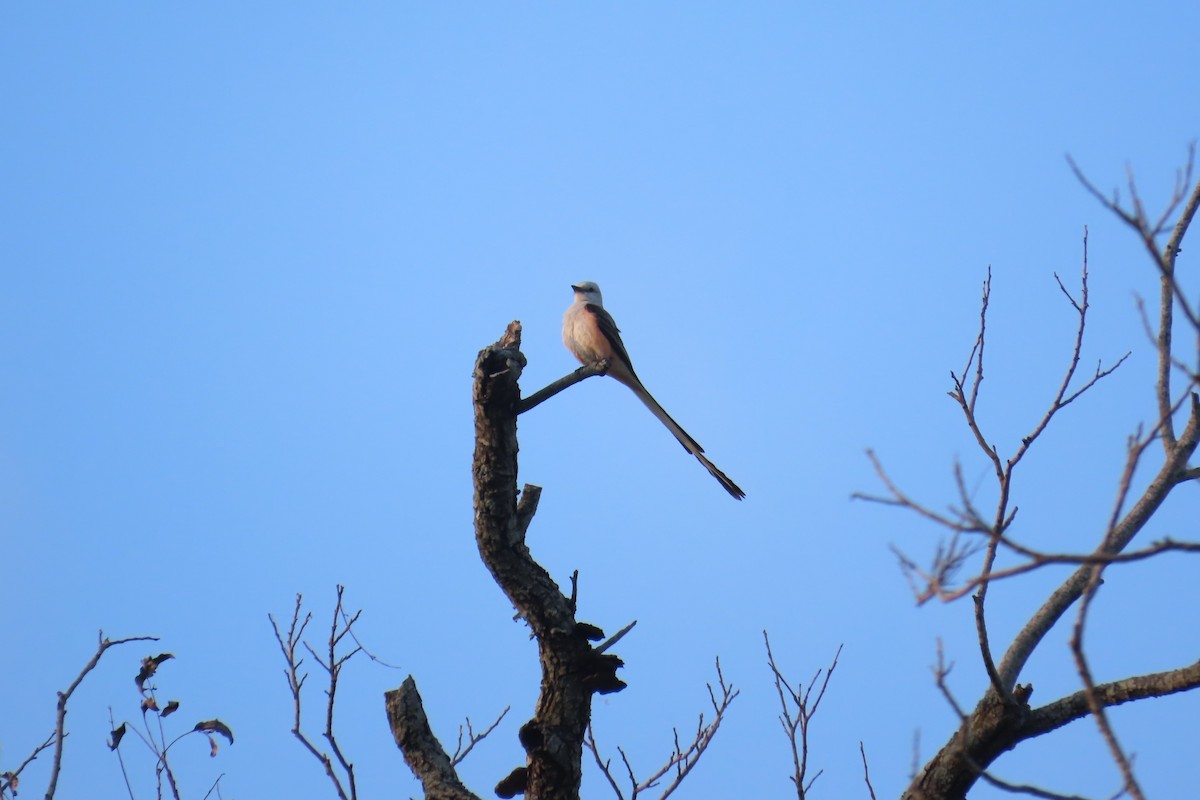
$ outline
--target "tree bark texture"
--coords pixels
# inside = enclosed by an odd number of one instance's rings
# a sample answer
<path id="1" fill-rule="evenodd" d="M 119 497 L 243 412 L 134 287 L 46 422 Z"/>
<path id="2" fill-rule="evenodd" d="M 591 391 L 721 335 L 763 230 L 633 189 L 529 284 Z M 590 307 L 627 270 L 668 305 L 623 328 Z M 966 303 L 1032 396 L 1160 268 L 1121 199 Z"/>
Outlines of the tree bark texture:
<path id="1" fill-rule="evenodd" d="M 1001 755 L 1026 740 L 1046 734 L 1090 714 L 1084 690 L 1034 709 L 1027 703 L 1033 688 L 1029 685 L 1017 686 L 1009 702 L 1002 702 L 994 690 L 989 689 L 980 703 L 937 754 L 921 771 L 903 796 L 904 800 L 955 800 L 963 797 L 979 779 L 980 772 L 986 769 Z M 1096 699 L 1104 708 L 1144 699 L 1168 696 L 1200 687 L 1200 660 L 1188 666 L 1163 672 L 1131 677 L 1095 686 Z"/>
<path id="2" fill-rule="evenodd" d="M 448 756 L 430 728 L 414 679 L 410 674 L 399 688 L 385 693 L 386 708 L 393 735 L 411 770 L 421 781 L 427 800 L 479 800 L 460 781 Z"/>

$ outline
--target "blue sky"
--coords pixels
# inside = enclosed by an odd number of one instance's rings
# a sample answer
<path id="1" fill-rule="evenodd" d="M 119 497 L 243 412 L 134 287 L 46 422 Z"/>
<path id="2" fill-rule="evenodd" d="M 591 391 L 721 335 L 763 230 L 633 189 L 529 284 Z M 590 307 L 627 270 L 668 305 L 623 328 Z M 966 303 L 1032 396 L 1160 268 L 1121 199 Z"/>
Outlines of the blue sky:
<path id="1" fill-rule="evenodd" d="M 946 392 L 976 333 L 980 282 L 993 269 L 989 374 L 980 408 L 993 441 L 1010 453 L 1050 401 L 1069 353 L 1074 320 L 1052 277 L 1077 278 L 1084 225 L 1089 226 L 1092 314 L 1084 364 L 1133 352 L 1128 363 L 1054 423 L 1016 479 L 1022 540 L 1054 549 L 1090 547 L 1109 513 L 1127 435 L 1153 414 L 1153 360 L 1133 303 L 1157 283 L 1136 241 L 1080 188 L 1063 159 L 1069 152 L 1101 187 L 1121 185 L 1131 164 L 1149 205 L 1159 207 L 1197 134 L 1194 39 L 1200 6 L 1179 2 L 1107 9 L 1077 2 L 990 10 L 972 4 L 417 4 L 164 6 L 8 5 L 1 9 L 0 305 L 0 528 L 5 666 L 0 691 L 0 765 L 12 767 L 52 728 L 55 697 L 93 653 L 96 636 L 161 635 L 161 647 L 112 650 L 73 700 L 61 797 L 122 792 L 117 763 L 104 746 L 109 716 L 136 718 L 132 675 L 150 650 L 175 652 L 159 683 L 189 721 L 220 716 L 239 738 L 213 762 L 199 741 L 178 759 L 188 796 L 200 796 L 221 771 L 224 797 L 332 797 L 318 766 L 289 735 L 290 703 L 266 613 L 287 614 L 300 591 L 325 627 L 337 583 L 345 584 L 363 642 L 397 671 L 356 659 L 344 673 L 338 727 L 366 797 L 418 793 L 387 731 L 380 694 L 413 673 L 444 743 L 467 714 L 478 723 L 512 704 L 510 719 L 465 764 L 462 775 L 480 795 L 523 759 L 515 729 L 530 716 L 538 684 L 535 651 L 477 557 L 471 527 L 471 366 L 511 319 L 523 321 L 527 394 L 574 368 L 558 333 L 573 281 L 599 281 L 645 384 L 749 496 L 735 504 L 620 384 L 593 378 L 521 418 L 521 479 L 546 488 L 528 542 L 559 582 L 580 569 L 580 617 L 611 631 L 640 620 L 618 649 L 630 689 L 596 701 L 597 733 L 648 773 L 704 707 L 715 655 L 742 694 L 684 796 L 787 796 L 789 763 L 760 637 L 769 628 L 777 658 L 802 682 L 845 647 L 813 734 L 820 797 L 864 797 L 857 742 L 865 741 L 878 796 L 897 796 L 910 769 L 915 731 L 925 758 L 948 738 L 954 718 L 928 673 L 941 636 L 964 704 L 984 687 L 967 604 L 915 608 L 888 544 L 925 557 L 939 533 L 904 513 L 848 500 L 879 486 L 863 451 L 874 447 L 907 490 L 937 506 L 952 502 L 955 457 L 983 501 L 994 496 L 987 469 Z M 1113 572 L 1095 609 L 1094 656 L 1101 680 L 1193 661 L 1194 625 L 1160 612 L 1195 607 L 1194 567 L 1181 557 Z M 1151 796 L 1177 796 L 1200 779 L 1189 743 L 1200 700 L 1187 696 L 1122 710 L 1113 717 Z M 1059 790 L 1107 797 L 1120 785 L 1092 724 L 1085 721 L 1001 759 L 997 774 Z M 993 641 L 1009 636 L 1053 585 L 1058 573 L 995 588 Z M 1028 666 L 1036 703 L 1079 688 L 1061 635 Z M 1186 535 L 1195 518 L 1194 488 L 1168 505 L 1151 535 Z M 593 769 L 584 779 L 587 797 L 608 792 Z M 42 792 L 41 763 L 27 773 L 26 791 Z"/>

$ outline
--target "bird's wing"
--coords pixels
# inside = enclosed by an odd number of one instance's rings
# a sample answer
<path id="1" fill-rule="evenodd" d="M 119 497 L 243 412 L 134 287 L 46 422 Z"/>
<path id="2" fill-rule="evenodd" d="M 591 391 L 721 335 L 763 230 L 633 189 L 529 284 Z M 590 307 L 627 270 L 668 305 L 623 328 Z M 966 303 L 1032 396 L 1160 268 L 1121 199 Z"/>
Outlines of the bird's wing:
<path id="1" fill-rule="evenodd" d="M 629 355 L 620 336 L 620 332 L 612 316 L 601 306 L 589 303 L 585 305 L 586 310 L 595 317 L 599 330 L 609 342 L 615 354 L 623 359 L 631 374 L 636 378 Z"/>

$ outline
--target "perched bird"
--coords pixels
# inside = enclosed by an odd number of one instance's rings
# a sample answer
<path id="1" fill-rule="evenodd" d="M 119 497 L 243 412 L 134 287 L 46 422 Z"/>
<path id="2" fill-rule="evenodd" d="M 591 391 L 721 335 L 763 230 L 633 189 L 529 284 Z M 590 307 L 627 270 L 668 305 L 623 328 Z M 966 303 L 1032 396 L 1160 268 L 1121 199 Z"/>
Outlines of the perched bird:
<path id="1" fill-rule="evenodd" d="M 587 281 L 571 287 L 574 292 L 574 301 L 564 315 L 563 340 L 566 347 L 583 365 L 592 365 L 604 360 L 608 365 L 607 374 L 629 387 L 676 438 L 686 451 L 694 455 L 728 492 L 736 499 L 741 500 L 746 494 L 704 455 L 704 450 L 662 407 L 646 389 L 636 374 L 612 316 L 603 308 L 601 290 L 595 282 Z"/>

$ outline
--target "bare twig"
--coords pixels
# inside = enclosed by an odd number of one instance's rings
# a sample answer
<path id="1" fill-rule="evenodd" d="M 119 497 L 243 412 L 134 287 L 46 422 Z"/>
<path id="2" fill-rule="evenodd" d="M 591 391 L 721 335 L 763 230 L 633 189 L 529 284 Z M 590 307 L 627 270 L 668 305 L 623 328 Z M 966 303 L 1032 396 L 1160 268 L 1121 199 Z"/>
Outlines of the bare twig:
<path id="1" fill-rule="evenodd" d="M 595 364 L 582 366 L 570 373 L 531 395 L 520 399 L 516 411 L 518 415 L 530 410 L 556 394 L 585 379 L 597 375 L 607 374 L 608 364 L 605 360 Z"/>
<path id="2" fill-rule="evenodd" d="M 774 659 L 767 632 L 763 631 L 764 641 L 768 656 L 768 665 L 772 673 L 781 709 L 779 720 L 788 740 L 793 759 L 793 773 L 791 779 L 796 789 L 798 800 L 804 800 L 808 792 L 824 770 L 819 770 L 809 779 L 807 775 L 808 764 L 809 727 L 828 686 L 842 649 L 840 644 L 829 667 L 823 671 L 819 669 L 805 690 L 794 689 L 784 676 Z M 812 693 L 818 681 L 822 681 L 814 699 Z"/>
<path id="3" fill-rule="evenodd" d="M 1029 558 L 1025 563 L 993 571 L 986 579 L 992 582 L 1023 575 L 1049 565 L 1118 564 L 1140 561 L 1167 552 L 1200 553 L 1200 542 L 1179 542 L 1168 538 L 1157 541 L 1144 549 L 1121 553 L 1106 553 L 1099 551 L 1078 554 L 1062 553 L 1044 553 L 1021 545 L 1004 536 L 1001 540 L 1002 546 Z M 919 605 L 933 598 L 946 602 L 951 602 L 966 596 L 985 579 L 981 574 L 966 579 L 960 584 L 952 585 L 953 572 L 961 564 L 960 558 L 966 558 L 980 550 L 966 548 L 947 554 L 940 543 L 928 571 L 919 567 L 910 558 L 893 546 L 892 550 L 897 556 Z"/>
<path id="4" fill-rule="evenodd" d="M 214 781 L 202 799 L 203 800 L 207 800 L 216 792 L 218 798 L 220 798 L 220 790 L 219 786 L 220 782 L 224 777 L 224 773 L 221 773 Z"/>
<path id="5" fill-rule="evenodd" d="M 986 771 L 982 771 L 979 776 L 986 782 L 1000 789 L 1017 794 L 1024 794 L 1048 800 L 1086 800 L 1088 799 L 1077 795 L 1068 795 L 1052 792 L 1032 785 L 1011 783 L 995 777 Z"/>
<path id="6" fill-rule="evenodd" d="M 886 471 L 874 450 L 867 450 L 866 455 L 874 467 L 877 475 L 891 496 L 887 497 L 853 492 L 851 499 L 905 508 L 952 531 L 967 533 L 991 533 L 991 528 L 977 518 L 965 517 L 960 513 L 949 516 L 935 511 L 914 500 L 902 491 Z"/>
<path id="7" fill-rule="evenodd" d="M 611 759 L 604 759 L 600 754 L 600 748 L 596 740 L 594 732 L 594 726 L 589 722 L 584 743 L 585 748 L 591 752 L 595 762 L 612 789 L 618 800 L 625 800 L 624 796 L 611 771 Z M 634 780 L 634 790 L 636 793 L 636 780 Z M 625 754 L 621 750 L 622 758 Z"/>
<path id="8" fill-rule="evenodd" d="M 575 569 L 570 577 L 571 591 L 568 603 L 573 614 L 577 611 L 578 592 L 579 570 Z"/>
<path id="9" fill-rule="evenodd" d="M 344 586 L 337 585 L 337 600 L 333 615 L 324 658 L 302 639 L 303 634 L 313 615 L 307 612 L 301 622 L 302 595 L 297 594 L 292 618 L 286 638 L 272 615 L 268 615 L 286 663 L 285 674 L 293 699 L 293 735 L 321 764 L 340 800 L 356 800 L 357 794 L 354 767 L 345 756 L 337 740 L 334 730 L 334 712 L 339 676 L 344 665 L 362 649 L 351 632 L 362 611 L 349 615 L 343 609 Z M 302 687 L 309 674 L 299 674 L 304 659 L 296 652 L 302 644 L 328 674 L 329 680 L 326 696 L 325 729 L 323 735 L 333 753 L 333 758 L 318 748 L 301 729 Z M 339 654 L 338 649 L 345 636 L 349 636 L 357 645 L 347 653 Z M 335 768 L 334 757 L 341 773 Z"/>
<path id="10" fill-rule="evenodd" d="M 120 738 L 123 734 L 125 729 L 125 723 L 123 723 L 121 728 L 117 728 L 111 705 L 108 710 L 109 714 L 110 727 L 113 731 L 110 741 L 110 748 L 115 752 L 126 788 L 130 800 L 134 800 L 134 794 L 126 765 L 123 756 L 122 750 L 119 748 Z"/>
<path id="11" fill-rule="evenodd" d="M 740 692 L 724 679 L 718 658 L 716 666 L 718 681 L 716 690 L 712 684 L 706 684 L 714 717 L 706 724 L 704 713 L 699 714 L 695 735 L 686 747 L 681 741 L 678 729 L 674 730 L 672 754 L 662 766 L 646 778 L 638 779 L 624 750 L 618 747 L 631 789 L 629 800 L 635 800 L 642 793 L 657 786 L 669 773 L 673 773 L 671 780 L 658 796 L 658 800 L 664 800 L 674 792 L 695 766 L 714 738 L 730 705 Z M 611 769 L 611 759 L 605 759 L 601 754 L 592 728 L 589 724 L 583 745 L 592 752 L 595 761 L 619 800 L 626 800 Z"/>
<path id="12" fill-rule="evenodd" d="M 1104 566 L 1091 567 L 1092 574 L 1079 609 L 1070 644 L 1079 675 L 1084 684 L 1084 694 L 1090 713 L 1095 719 L 1105 742 L 1124 779 L 1124 789 L 1136 800 L 1144 800 L 1144 796 L 1133 772 L 1131 761 L 1117 740 L 1104 706 L 1099 699 L 1092 673 L 1084 652 L 1084 640 L 1087 617 L 1092 601 L 1101 583 L 1101 576 Z"/>
<path id="13" fill-rule="evenodd" d="M 1167 360 L 1171 366 L 1186 378 L 1188 389 L 1200 384 L 1200 372 L 1170 351 Z M 1159 344 L 1160 336 L 1153 328 L 1144 300 L 1140 295 L 1135 294 L 1134 299 L 1142 324 L 1143 330 L 1149 342 L 1157 348 Z M 1156 388 L 1156 396 L 1161 400 L 1163 394 L 1159 391 L 1159 387 L 1165 388 L 1168 401 L 1170 394 L 1170 378 L 1168 374 L 1165 384 L 1160 373 Z M 1160 372 L 1163 366 L 1161 358 L 1159 365 Z M 1162 406 L 1160 401 L 1160 415 L 1162 412 Z"/>
<path id="14" fill-rule="evenodd" d="M 1133 208 L 1129 211 L 1122 206 L 1116 193 L 1110 199 L 1097 189 L 1070 156 L 1067 157 L 1068 164 L 1079 181 L 1099 202 L 1136 232 L 1156 265 L 1164 282 L 1164 298 L 1173 298 L 1193 327 L 1200 327 L 1200 319 L 1187 301 L 1176 281 L 1174 267 L 1175 257 L 1181 248 L 1182 240 L 1200 204 L 1200 183 L 1196 184 L 1189 198 L 1187 191 L 1195 163 L 1195 144 L 1189 147 L 1187 165 L 1177 176 L 1176 186 L 1162 214 L 1154 223 L 1149 220 L 1139 196 L 1132 172 L 1128 172 L 1128 182 Z M 1160 251 L 1157 242 L 1158 236 L 1167 230 L 1169 217 L 1187 200 L 1172 233 L 1167 247 Z M 1169 350 L 1171 341 L 1169 333 L 1162 341 L 1162 346 Z M 1167 310 L 1162 318 L 1169 329 L 1171 312 Z"/>
<path id="15" fill-rule="evenodd" d="M 615 644 L 636 626 L 638 620 L 633 620 L 602 643 L 595 648 L 596 653 L 603 653 Z"/>
<path id="16" fill-rule="evenodd" d="M 340 609 L 343 624 L 345 628 L 345 635 L 348 635 L 354 642 L 356 646 L 355 650 L 364 654 L 367 658 L 383 667 L 390 669 L 402 669 L 399 665 L 392 664 L 383 660 L 365 647 L 358 638 L 351 625 L 353 621 L 344 609 Z M 354 615 L 355 620 L 361 612 L 361 610 Z"/>
<path id="17" fill-rule="evenodd" d="M 510 710 L 512 706 L 507 706 L 489 727 L 477 735 L 474 731 L 470 718 L 466 718 L 465 722 L 467 738 L 467 746 L 463 748 L 463 726 L 459 727 L 458 741 L 455 752 L 451 757 L 451 767 L 456 766 L 463 761 L 476 745 L 493 732 Z"/>
<path id="18" fill-rule="evenodd" d="M 864 778 L 871 800 L 876 800 L 876 796 L 870 779 L 867 758 L 864 744 L 860 739 L 860 752 L 862 760 L 864 774 Z"/>
<path id="19" fill-rule="evenodd" d="M 50 747 L 55 743 L 56 733 L 51 733 L 44 742 L 34 748 L 32 752 L 15 770 L 7 771 L 0 775 L 0 797 L 15 796 L 20 776 L 23 770 L 39 756 L 42 752 Z"/>
<path id="20" fill-rule="evenodd" d="M 1195 162 L 1195 144 L 1189 147 L 1187 167 L 1177 175 L 1176 187 L 1160 218 L 1152 224 L 1147 217 L 1130 170 L 1128 180 L 1133 210 L 1127 210 L 1121 205 L 1115 191 L 1112 200 L 1105 196 L 1090 182 L 1075 162 L 1068 156 L 1068 161 L 1077 179 L 1103 205 L 1137 233 L 1160 272 L 1160 299 L 1157 341 L 1158 369 L 1155 391 L 1163 433 L 1162 439 L 1165 451 L 1169 454 L 1176 444 L 1173 420 L 1168 411 L 1172 404 L 1170 382 L 1170 368 L 1173 362 L 1173 321 L 1176 305 L 1200 336 L 1200 317 L 1189 303 L 1178 282 L 1175 268 L 1177 255 L 1181 250 L 1182 241 L 1200 205 L 1200 181 L 1196 184 L 1189 197 L 1187 191 Z M 1166 245 L 1160 250 L 1157 243 L 1159 236 L 1166 231 L 1168 219 L 1182 203 L 1183 208 Z"/>
<path id="21" fill-rule="evenodd" d="M 960 724 L 969 717 L 959 704 L 949 687 L 946 679 L 954 666 L 953 662 L 947 664 L 945 660 L 943 643 L 940 636 L 937 640 L 937 662 L 932 669 L 935 679 L 935 684 L 943 696 L 959 718 Z"/>

